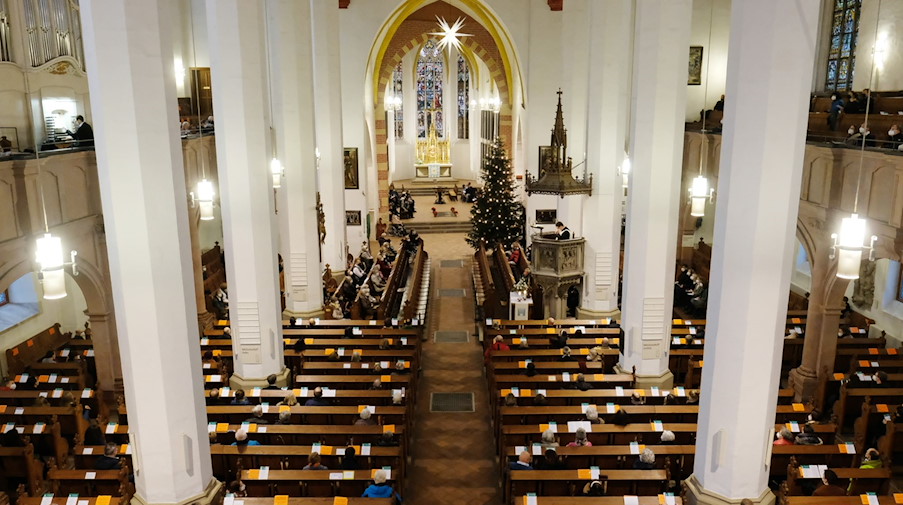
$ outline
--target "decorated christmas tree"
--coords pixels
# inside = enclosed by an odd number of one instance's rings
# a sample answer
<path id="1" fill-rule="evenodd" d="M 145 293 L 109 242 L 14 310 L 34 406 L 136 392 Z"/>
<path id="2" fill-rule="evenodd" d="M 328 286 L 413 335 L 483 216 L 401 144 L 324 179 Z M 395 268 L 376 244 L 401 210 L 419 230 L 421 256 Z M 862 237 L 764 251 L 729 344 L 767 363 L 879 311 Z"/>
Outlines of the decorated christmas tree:
<path id="1" fill-rule="evenodd" d="M 482 171 L 483 187 L 471 209 L 472 230 L 468 234 L 466 241 L 476 249 L 482 239 L 491 248 L 500 243 L 507 248 L 513 243 L 521 240 L 523 236 L 522 219 L 523 207 L 514 195 L 514 182 L 510 165 L 502 140 L 498 138 L 492 144 L 488 155 L 484 160 Z"/>

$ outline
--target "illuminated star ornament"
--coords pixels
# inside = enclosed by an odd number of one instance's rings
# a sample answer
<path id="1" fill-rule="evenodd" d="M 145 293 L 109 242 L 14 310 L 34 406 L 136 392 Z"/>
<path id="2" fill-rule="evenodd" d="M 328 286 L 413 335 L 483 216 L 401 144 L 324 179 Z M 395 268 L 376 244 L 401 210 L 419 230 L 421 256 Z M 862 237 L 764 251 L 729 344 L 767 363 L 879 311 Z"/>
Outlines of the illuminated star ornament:
<path id="1" fill-rule="evenodd" d="M 453 47 L 459 50 L 461 45 L 460 37 L 469 37 L 473 35 L 458 32 L 460 31 L 464 24 L 464 18 L 458 18 L 452 26 L 443 18 L 436 17 L 441 31 L 442 32 L 430 33 L 432 35 L 440 36 L 441 38 L 438 43 L 440 48 L 451 51 L 449 50 Z"/>

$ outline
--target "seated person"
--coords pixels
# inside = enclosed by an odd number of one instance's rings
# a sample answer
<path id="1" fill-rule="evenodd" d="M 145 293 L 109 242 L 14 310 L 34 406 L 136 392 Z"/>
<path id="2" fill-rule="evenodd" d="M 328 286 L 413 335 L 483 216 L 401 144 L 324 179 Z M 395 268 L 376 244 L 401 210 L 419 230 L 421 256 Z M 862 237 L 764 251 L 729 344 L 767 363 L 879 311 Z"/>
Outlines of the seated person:
<path id="1" fill-rule="evenodd" d="M 268 421 L 262 417 L 263 415 L 263 406 L 258 404 L 252 408 L 252 416 L 244 421 L 244 423 L 255 424 L 268 424 Z"/>
<path id="2" fill-rule="evenodd" d="M 328 470 L 328 468 L 321 464 L 321 458 L 320 454 L 316 452 L 312 452 L 309 457 L 307 465 L 302 468 L 304 470 Z"/>
<path id="3" fill-rule="evenodd" d="M 605 489 L 601 481 L 597 480 L 587 483 L 584 487 L 581 493 L 585 496 L 605 496 Z"/>
<path id="4" fill-rule="evenodd" d="M 394 497 L 400 503 L 402 500 L 399 494 L 395 492 L 391 485 L 387 483 L 387 474 L 385 470 L 380 469 L 375 472 L 373 479 L 374 483 L 365 490 L 362 497 L 381 498 L 390 498 Z"/>
<path id="5" fill-rule="evenodd" d="M 519 455 L 517 461 L 509 463 L 509 470 L 533 470 L 534 468 L 531 464 L 532 460 L 532 456 L 529 451 L 523 450 Z"/>
<path id="6" fill-rule="evenodd" d="M 359 417 L 354 423 L 354 425 L 358 425 L 369 426 L 376 425 L 376 421 L 372 417 L 370 410 L 365 408 L 360 412 Z"/>
<path id="7" fill-rule="evenodd" d="M 267 386 L 263 389 L 270 390 L 276 390 L 281 389 L 276 384 L 276 383 L 278 376 L 275 374 L 270 374 L 267 378 Z"/>
<path id="8" fill-rule="evenodd" d="M 575 435 L 575 440 L 567 444 L 567 447 L 589 447 L 593 444 L 588 440 L 586 432 L 584 428 L 577 428 Z"/>
<path id="9" fill-rule="evenodd" d="M 795 444 L 800 445 L 822 445 L 823 443 L 822 439 L 817 436 L 813 427 L 811 424 L 805 424 L 802 429 L 802 433 L 795 438 Z"/>
<path id="10" fill-rule="evenodd" d="M 232 405 L 250 405 L 250 401 L 246 398 L 246 394 L 243 389 L 239 389 L 235 391 L 233 400 L 231 402 Z"/>
<path id="11" fill-rule="evenodd" d="M 903 132 L 902 134 L 899 125 L 893 124 L 888 131 L 888 141 L 891 143 L 884 146 L 892 149 L 896 149 L 899 144 L 903 143 Z"/>
<path id="12" fill-rule="evenodd" d="M 244 429 L 240 429 L 235 432 L 235 441 L 230 445 L 237 446 L 241 446 L 245 445 L 249 446 L 253 446 L 262 445 L 257 441 L 248 439 L 248 433 Z"/>
<path id="13" fill-rule="evenodd" d="M 566 469 L 566 465 L 558 455 L 556 451 L 552 449 L 549 449 L 545 451 L 543 460 L 539 466 L 541 470 L 562 470 Z"/>
<path id="14" fill-rule="evenodd" d="M 341 462 L 341 470 L 359 470 L 361 466 L 356 456 L 356 449 L 352 446 L 346 447 L 344 455 Z"/>
<path id="15" fill-rule="evenodd" d="M 822 481 L 823 483 L 813 492 L 812 496 L 847 496 L 847 491 L 842 486 L 843 482 L 831 468 L 824 470 Z"/>
<path id="16" fill-rule="evenodd" d="M 639 457 L 634 463 L 633 468 L 639 470 L 650 470 L 655 468 L 655 455 L 652 449 L 647 447 L 639 456 Z"/>
<path id="17" fill-rule="evenodd" d="M 117 456 L 119 446 L 114 443 L 107 443 L 104 448 L 104 453 L 95 463 L 94 468 L 98 470 L 117 470 L 121 468 L 121 462 Z"/>
<path id="18" fill-rule="evenodd" d="M 329 402 L 323 398 L 323 391 L 321 387 L 318 387 L 314 389 L 313 397 L 309 399 L 305 402 L 305 406 L 328 406 Z"/>
<path id="19" fill-rule="evenodd" d="M 874 448 L 869 448 L 865 453 L 862 461 L 859 468 L 863 469 L 882 468 L 883 466 L 883 462 L 880 457 L 878 450 Z"/>
<path id="20" fill-rule="evenodd" d="M 776 434 L 776 440 L 772 443 L 775 445 L 795 445 L 795 437 L 791 431 L 787 428 L 782 428 L 779 433 Z"/>

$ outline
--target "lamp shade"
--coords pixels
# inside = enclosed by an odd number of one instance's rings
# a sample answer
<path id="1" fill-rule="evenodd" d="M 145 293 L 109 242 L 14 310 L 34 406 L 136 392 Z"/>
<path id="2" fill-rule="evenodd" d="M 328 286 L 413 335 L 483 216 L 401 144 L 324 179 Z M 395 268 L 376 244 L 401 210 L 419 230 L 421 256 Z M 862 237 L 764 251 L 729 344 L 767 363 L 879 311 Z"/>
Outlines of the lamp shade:
<path id="1" fill-rule="evenodd" d="M 270 163 L 270 169 L 272 176 L 273 184 L 273 188 L 276 189 L 281 188 L 281 179 L 284 171 L 283 167 L 281 163 L 278 159 L 274 157 Z"/>
<path id="2" fill-rule="evenodd" d="M 200 211 L 200 220 L 214 220 L 213 207 L 214 191 L 212 182 L 205 179 L 199 181 L 197 187 L 197 199 Z"/>
<path id="3" fill-rule="evenodd" d="M 857 214 L 852 214 L 851 217 L 842 219 L 840 232 L 836 238 L 836 244 L 838 263 L 836 276 L 845 279 L 858 279 L 862 257 L 862 253 L 865 248 L 864 243 L 866 235 L 866 224 L 865 220 L 859 218 Z"/>
<path id="4" fill-rule="evenodd" d="M 693 181 L 690 188 L 691 208 L 691 216 L 700 217 L 705 215 L 705 207 L 706 199 L 710 198 L 710 192 L 707 179 L 703 176 L 697 176 Z"/>
<path id="5" fill-rule="evenodd" d="M 65 273 L 63 269 L 64 263 L 61 238 L 52 236 L 50 233 L 46 233 L 36 241 L 36 260 L 39 265 L 42 276 L 42 281 L 44 293 L 43 299 L 57 299 L 64 298 L 67 294 L 65 286 Z"/>

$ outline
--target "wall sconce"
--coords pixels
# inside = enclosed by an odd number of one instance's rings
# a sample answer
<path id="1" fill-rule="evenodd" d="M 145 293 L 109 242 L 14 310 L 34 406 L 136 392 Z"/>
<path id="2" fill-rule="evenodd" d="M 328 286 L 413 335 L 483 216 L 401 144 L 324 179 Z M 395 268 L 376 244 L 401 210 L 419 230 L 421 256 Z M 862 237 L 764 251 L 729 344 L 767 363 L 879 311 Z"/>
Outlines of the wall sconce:
<path id="1" fill-rule="evenodd" d="M 65 266 L 71 266 L 73 276 L 78 276 L 76 260 L 77 252 L 73 250 L 70 254 L 71 262 L 64 263 L 61 238 L 54 236 L 48 232 L 36 240 L 36 261 L 39 267 L 39 276 L 44 291 L 43 298 L 49 300 L 60 299 L 67 296 L 65 281 Z"/>
<path id="2" fill-rule="evenodd" d="M 281 188 L 281 179 L 284 174 L 284 168 L 279 160 L 275 156 L 270 163 L 270 170 L 272 177 L 273 188 L 276 189 Z"/>
<path id="3" fill-rule="evenodd" d="M 866 221 L 862 219 L 856 214 L 852 214 L 851 217 L 842 219 L 840 233 L 831 234 L 834 243 L 831 249 L 830 259 L 837 257 L 838 261 L 836 277 L 853 280 L 858 279 L 863 252 L 869 250 L 869 260 L 874 262 L 875 256 L 874 244 L 877 240 L 877 236 L 871 235 L 868 245 L 864 245 L 866 234 Z"/>
<path id="4" fill-rule="evenodd" d="M 215 193 L 212 182 L 205 178 L 198 182 L 196 192 L 189 193 L 191 205 L 192 208 L 199 206 L 201 220 L 214 220 L 213 210 Z"/>

